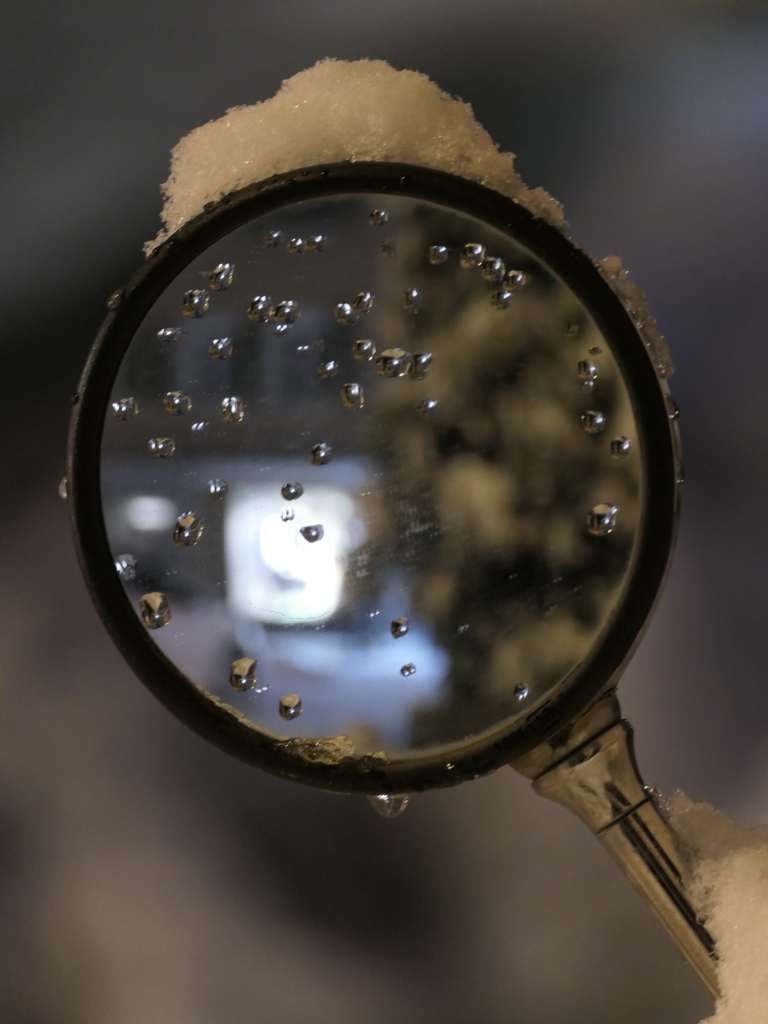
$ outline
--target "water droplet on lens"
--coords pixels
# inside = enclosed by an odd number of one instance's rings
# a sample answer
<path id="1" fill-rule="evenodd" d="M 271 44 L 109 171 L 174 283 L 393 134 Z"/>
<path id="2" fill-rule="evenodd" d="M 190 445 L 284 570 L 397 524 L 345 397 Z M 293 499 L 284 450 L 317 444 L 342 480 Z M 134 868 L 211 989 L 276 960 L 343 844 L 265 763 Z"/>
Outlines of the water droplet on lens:
<path id="1" fill-rule="evenodd" d="M 332 449 L 330 445 L 326 443 L 320 443 L 311 448 L 310 459 L 311 463 L 316 466 L 324 465 L 330 462 L 332 455 Z"/>
<path id="2" fill-rule="evenodd" d="M 291 720 L 297 718 L 302 712 L 302 702 L 299 696 L 295 694 L 289 694 L 279 699 L 279 715 L 285 720 Z"/>
<path id="3" fill-rule="evenodd" d="M 440 265 L 445 263 L 448 258 L 448 248 L 443 245 L 432 245 L 428 251 L 428 260 L 431 265 Z"/>
<path id="4" fill-rule="evenodd" d="M 408 677 L 416 673 L 416 668 L 413 663 L 409 663 L 401 666 L 400 672 L 404 677 Z"/>
<path id="5" fill-rule="evenodd" d="M 389 819 L 394 818 L 402 814 L 408 805 L 410 798 L 410 794 L 402 794 L 390 795 L 383 794 L 379 795 L 369 795 L 367 798 L 370 804 L 376 813 L 382 817 Z"/>
<path id="6" fill-rule="evenodd" d="M 115 568 L 119 578 L 123 582 L 132 582 L 136 577 L 137 558 L 130 554 L 117 555 L 115 562 Z"/>
<path id="7" fill-rule="evenodd" d="M 352 304 L 353 313 L 360 314 L 370 313 L 373 305 L 374 297 L 370 292 L 365 291 L 358 294 Z"/>
<path id="8" fill-rule="evenodd" d="M 410 371 L 413 360 L 412 354 L 400 348 L 386 349 L 376 357 L 376 368 L 377 372 L 380 376 L 390 378 L 406 376 Z"/>
<path id="9" fill-rule="evenodd" d="M 501 258 L 487 256 L 482 260 L 481 267 L 481 275 L 488 283 L 500 283 L 504 280 L 506 271 L 505 264 Z"/>
<path id="10" fill-rule="evenodd" d="M 410 371 L 412 378 L 416 380 L 424 380 L 428 370 L 431 365 L 433 358 L 432 353 L 418 353 L 414 355 Z"/>
<path id="11" fill-rule="evenodd" d="M 438 407 L 438 401 L 434 399 L 428 399 L 421 402 L 417 405 L 416 410 L 419 414 L 425 416 Z"/>
<path id="12" fill-rule="evenodd" d="M 215 497 L 224 497 L 228 492 L 229 486 L 227 481 L 222 479 L 211 479 L 207 485 L 208 494 Z"/>
<path id="13" fill-rule="evenodd" d="M 167 392 L 163 399 L 163 403 L 166 411 L 173 415 L 179 416 L 184 415 L 190 411 L 192 407 L 192 402 L 190 396 L 180 391 Z"/>
<path id="14" fill-rule="evenodd" d="M 596 536 L 604 536 L 611 533 L 615 526 L 618 509 L 616 506 L 605 504 L 599 504 L 591 509 L 587 518 L 587 527 L 590 533 Z"/>
<path id="15" fill-rule="evenodd" d="M 212 358 L 219 359 L 225 359 L 232 355 L 233 347 L 233 341 L 229 338 L 220 338 L 212 341 L 209 347 L 209 354 Z"/>
<path id="16" fill-rule="evenodd" d="M 594 346 L 589 349 L 589 354 L 593 355 L 597 355 L 602 354 L 603 349 L 599 346 Z"/>
<path id="17" fill-rule="evenodd" d="M 67 500 L 68 496 L 68 481 L 66 476 L 63 476 L 59 484 L 57 493 L 59 497 L 64 500 Z"/>
<path id="18" fill-rule="evenodd" d="M 594 364 L 587 360 L 582 360 L 577 363 L 577 373 L 580 379 L 584 381 L 594 381 L 598 376 L 598 369 Z"/>
<path id="19" fill-rule="evenodd" d="M 403 637 L 409 632 L 409 624 L 408 619 L 404 617 L 394 619 L 391 623 L 391 630 L 392 636 L 396 639 Z"/>
<path id="20" fill-rule="evenodd" d="M 519 683 L 515 685 L 513 690 L 513 694 L 518 701 L 524 700 L 528 695 L 529 689 L 524 683 Z"/>
<path id="21" fill-rule="evenodd" d="M 364 405 L 364 394 L 362 385 L 358 383 L 347 383 L 342 386 L 341 391 L 342 401 L 346 409 L 361 409 Z"/>
<path id="22" fill-rule="evenodd" d="M 183 298 L 183 311 L 184 315 L 190 318 L 199 318 L 205 315 L 209 309 L 210 299 L 208 292 L 204 289 L 194 289 L 186 292 Z"/>
<path id="23" fill-rule="evenodd" d="M 359 361 L 368 361 L 372 360 L 376 352 L 376 348 L 374 342 L 370 340 L 359 340 L 354 342 L 352 349 L 352 353 L 354 358 Z"/>
<path id="24" fill-rule="evenodd" d="M 295 516 L 294 510 L 290 508 L 284 508 L 281 513 L 281 520 L 284 522 L 288 522 L 293 520 Z"/>
<path id="25" fill-rule="evenodd" d="M 282 232 L 278 230 L 274 230 L 267 233 L 264 238 L 264 243 L 266 247 L 275 248 L 279 246 L 282 240 Z"/>
<path id="26" fill-rule="evenodd" d="M 237 423 L 242 421 L 244 417 L 244 406 L 241 398 L 234 396 L 223 398 L 221 405 L 223 421 L 227 423 Z"/>
<path id="27" fill-rule="evenodd" d="M 506 273 L 503 280 L 505 290 L 509 291 L 513 293 L 522 288 L 526 281 L 526 275 L 523 271 L 513 269 Z"/>
<path id="28" fill-rule="evenodd" d="M 139 406 L 135 398 L 131 397 L 126 397 L 114 401 L 111 406 L 114 415 L 116 419 L 126 421 L 136 416 L 139 411 Z"/>
<path id="29" fill-rule="evenodd" d="M 209 284 L 212 289 L 216 291 L 224 291 L 232 285 L 235 267 L 233 263 L 222 263 L 217 265 L 210 275 L 209 280 Z"/>
<path id="30" fill-rule="evenodd" d="M 260 295 L 254 297 L 249 306 L 247 313 L 248 318 L 256 322 L 268 322 L 270 313 L 271 301 L 270 296 Z"/>
<path id="31" fill-rule="evenodd" d="M 460 264 L 463 269 L 473 269 L 480 266 L 485 256 L 485 248 L 482 244 L 476 243 L 468 243 L 463 246 L 460 259 Z"/>
<path id="32" fill-rule="evenodd" d="M 422 294 L 417 288 L 410 288 L 404 292 L 404 309 L 410 314 L 416 314 L 420 310 L 422 302 Z"/>
<path id="33" fill-rule="evenodd" d="M 187 512 L 178 517 L 174 530 L 173 537 L 174 542 L 177 546 L 184 547 L 189 547 L 197 544 L 204 530 L 204 520 L 193 512 Z"/>
<path id="34" fill-rule="evenodd" d="M 339 364 L 336 360 L 331 360 L 317 366 L 317 373 L 320 378 L 325 379 L 337 376 Z"/>
<path id="35" fill-rule="evenodd" d="M 300 310 L 299 303 L 295 300 L 284 300 L 270 307 L 269 313 L 272 319 L 277 323 L 283 325 L 290 325 L 296 322 L 300 316 Z"/>
<path id="36" fill-rule="evenodd" d="M 165 437 L 158 437 L 149 440 L 148 444 L 148 448 L 151 454 L 157 458 L 168 458 L 173 456 L 175 452 L 175 443 L 173 439 Z"/>
<path id="37" fill-rule="evenodd" d="M 142 596 L 139 603 L 140 614 L 142 621 L 147 628 L 156 629 L 166 626 L 171 621 L 171 612 L 169 603 L 166 595 L 160 592 L 152 592 Z"/>
<path id="38" fill-rule="evenodd" d="M 296 500 L 301 497 L 304 493 L 303 485 L 299 482 L 288 482 L 281 489 L 281 494 L 284 500 L 291 501 Z"/>
<path id="39" fill-rule="evenodd" d="M 357 321 L 357 317 L 349 303 L 338 303 L 334 309 L 334 317 L 337 323 L 345 325 L 354 325 Z"/>
<path id="40" fill-rule="evenodd" d="M 310 543 L 314 543 L 323 539 L 324 533 L 324 527 L 320 524 L 316 524 L 303 527 L 299 531 L 304 538 Z"/>
<path id="41" fill-rule="evenodd" d="M 627 456 L 631 447 L 631 441 L 623 435 L 612 440 L 610 446 L 610 451 L 612 456 L 618 460 Z"/>
<path id="42" fill-rule="evenodd" d="M 232 662 L 230 669 L 230 674 L 229 678 L 231 687 L 238 692 L 243 692 L 256 688 L 258 681 L 258 666 L 256 660 L 248 658 L 241 658 Z M 267 687 L 262 687 L 256 692 L 263 692 Z"/>
<path id="43" fill-rule="evenodd" d="M 677 403 L 671 395 L 667 394 L 665 397 L 665 403 L 666 405 L 668 418 L 673 421 L 678 419 L 680 412 Z"/>
<path id="44" fill-rule="evenodd" d="M 380 226 L 387 222 L 389 214 L 386 211 L 377 209 L 371 212 L 369 219 L 370 224 L 374 226 Z"/>
<path id="45" fill-rule="evenodd" d="M 491 304 L 494 309 L 501 311 L 506 310 L 509 306 L 514 293 L 508 290 L 502 290 L 494 293 L 491 297 Z"/>
<path id="46" fill-rule="evenodd" d="M 325 236 L 321 235 L 315 235 L 307 238 L 306 243 L 306 250 L 309 252 L 319 252 L 323 250 L 326 242 Z"/>
<path id="47" fill-rule="evenodd" d="M 606 418 L 603 413 L 595 410 L 589 410 L 581 416 L 582 427 L 588 434 L 599 434 L 604 430 L 606 423 Z"/>
<path id="48" fill-rule="evenodd" d="M 183 329 L 176 327 L 170 328 L 162 328 L 157 333 L 158 340 L 163 341 L 177 342 L 181 340 L 185 333 Z"/>
<path id="49" fill-rule="evenodd" d="M 191 425 L 191 431 L 196 434 L 201 434 L 205 431 L 208 426 L 208 423 L 204 421 L 199 421 L 201 422 L 196 422 Z"/>

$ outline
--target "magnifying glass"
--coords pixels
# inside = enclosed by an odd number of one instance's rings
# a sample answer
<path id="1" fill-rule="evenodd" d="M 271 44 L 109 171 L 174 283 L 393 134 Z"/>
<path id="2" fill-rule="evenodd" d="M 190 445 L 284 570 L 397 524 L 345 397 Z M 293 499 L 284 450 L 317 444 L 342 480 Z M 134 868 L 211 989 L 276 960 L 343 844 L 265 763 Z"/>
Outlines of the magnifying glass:
<path id="1" fill-rule="evenodd" d="M 367 794 L 383 815 L 400 813 L 412 792 L 471 780 L 509 763 L 533 780 L 537 791 L 572 808 L 592 827 L 651 905 L 709 988 L 717 992 L 713 942 L 688 902 L 675 837 L 635 767 L 630 728 L 621 718 L 614 688 L 658 597 L 674 539 L 681 476 L 674 406 L 656 353 L 650 351 L 635 321 L 591 259 L 556 229 L 491 189 L 443 172 L 394 163 L 345 162 L 273 177 L 214 202 L 155 251 L 125 289 L 115 294 L 79 386 L 70 436 L 68 490 L 77 549 L 91 593 L 109 632 L 139 677 L 183 721 L 228 752 L 267 771 L 328 790 Z"/>

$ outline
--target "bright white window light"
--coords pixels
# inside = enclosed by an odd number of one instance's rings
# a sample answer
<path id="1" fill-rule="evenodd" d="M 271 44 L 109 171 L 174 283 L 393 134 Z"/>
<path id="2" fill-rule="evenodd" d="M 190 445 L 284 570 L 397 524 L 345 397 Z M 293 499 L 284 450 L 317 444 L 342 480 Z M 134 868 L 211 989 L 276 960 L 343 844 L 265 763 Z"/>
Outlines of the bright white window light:
<path id="1" fill-rule="evenodd" d="M 365 531 L 356 502 L 340 488 L 314 486 L 289 506 L 295 517 L 289 520 L 281 518 L 287 503 L 281 498 L 279 482 L 266 485 L 235 485 L 230 492 L 225 524 L 225 545 L 227 568 L 228 606 L 238 619 L 288 625 L 322 623 L 333 615 L 341 601 L 344 579 L 344 555 L 364 541 Z M 311 544 L 300 534 L 302 527 L 319 524 L 323 527 L 323 539 Z"/>
<path id="2" fill-rule="evenodd" d="M 174 524 L 177 515 L 174 503 L 167 498 L 147 495 L 141 495 L 130 498 L 124 505 L 124 518 L 126 523 L 130 528 L 142 532 L 154 532 L 161 531 L 170 527 Z"/>

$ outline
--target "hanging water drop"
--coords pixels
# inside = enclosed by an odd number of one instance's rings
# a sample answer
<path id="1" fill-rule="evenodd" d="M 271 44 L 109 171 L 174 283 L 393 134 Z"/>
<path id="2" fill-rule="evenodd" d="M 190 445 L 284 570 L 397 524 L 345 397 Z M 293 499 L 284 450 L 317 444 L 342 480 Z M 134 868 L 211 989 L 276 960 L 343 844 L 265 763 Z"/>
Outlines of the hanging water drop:
<path id="1" fill-rule="evenodd" d="M 257 660 L 245 657 L 235 660 L 231 663 L 229 679 L 231 687 L 238 692 L 244 692 L 249 690 L 256 689 L 258 681 L 258 669 Z M 263 692 L 267 687 L 261 687 L 256 692 Z"/>
<path id="2" fill-rule="evenodd" d="M 173 540 L 176 545 L 180 547 L 190 547 L 197 544 L 204 530 L 204 520 L 193 512 L 187 512 L 179 516 L 175 525 L 173 535 Z"/>
<path id="3" fill-rule="evenodd" d="M 426 374 L 432 363 L 433 357 L 431 353 L 418 353 L 414 355 L 410 370 L 411 377 L 416 380 L 421 380 L 425 379 Z"/>
<path id="4" fill-rule="evenodd" d="M 323 251 L 326 243 L 326 238 L 322 235 L 314 235 L 307 238 L 306 243 L 306 250 L 309 252 L 318 252 Z"/>
<path id="5" fill-rule="evenodd" d="M 469 624 L 460 624 L 457 629 L 457 634 L 461 635 L 465 633 L 469 630 Z"/>
<path id="6" fill-rule="evenodd" d="M 570 323 L 566 328 L 565 332 L 567 337 L 572 338 L 577 337 L 581 331 L 581 325 L 578 323 Z"/>
<path id="7" fill-rule="evenodd" d="M 244 417 L 244 407 L 243 400 L 239 397 L 234 396 L 224 397 L 221 404 L 222 418 L 225 423 L 238 423 L 242 421 Z"/>
<path id="8" fill-rule="evenodd" d="M 327 379 L 337 376 L 339 368 L 339 364 L 336 360 L 331 360 L 317 366 L 317 375 L 322 379 Z"/>
<path id="9" fill-rule="evenodd" d="M 139 407 L 138 403 L 134 397 L 125 397 L 112 402 L 111 406 L 114 417 L 119 420 L 126 421 L 136 416 L 139 411 Z"/>
<path id="10" fill-rule="evenodd" d="M 172 457 L 175 453 L 175 442 L 172 438 L 162 437 L 153 438 L 148 441 L 148 450 L 155 458 L 167 458 Z"/>
<path id="11" fill-rule="evenodd" d="M 272 230 L 274 231 L 267 232 L 264 238 L 264 245 L 269 248 L 275 248 L 279 246 L 282 240 L 282 232 L 278 230 Z"/>
<path id="12" fill-rule="evenodd" d="M 304 486 L 299 482 L 288 482 L 281 489 L 281 494 L 284 500 L 289 501 L 297 500 L 299 498 L 304 494 Z"/>
<path id="13" fill-rule="evenodd" d="M 68 496 L 68 481 L 66 476 L 63 476 L 58 486 L 58 490 L 57 492 L 60 499 L 67 500 Z"/>
<path id="14" fill-rule="evenodd" d="M 577 363 L 577 373 L 579 378 L 583 381 L 588 382 L 592 382 L 596 380 L 598 376 L 598 369 L 593 363 L 587 360 L 582 360 Z"/>
<path id="15" fill-rule="evenodd" d="M 419 415 L 426 416 L 437 408 L 438 404 L 438 401 L 434 399 L 425 399 L 416 406 L 416 410 Z"/>
<path id="16" fill-rule="evenodd" d="M 409 632 L 409 623 L 408 619 L 404 617 L 400 617 L 393 620 L 390 627 L 392 635 L 395 639 L 404 637 Z"/>
<path id="17" fill-rule="evenodd" d="M 513 292 L 505 289 L 493 293 L 491 297 L 491 304 L 494 309 L 501 311 L 508 309 L 511 301 L 514 296 Z"/>
<path id="18" fill-rule="evenodd" d="M 208 482 L 207 487 L 208 494 L 214 497 L 223 498 L 228 492 L 229 488 L 228 481 L 221 479 L 213 479 Z"/>
<path id="19" fill-rule="evenodd" d="M 261 322 L 265 323 L 269 321 L 271 302 L 271 297 L 264 295 L 260 295 L 254 297 L 251 301 L 247 313 L 248 318 L 255 322 Z"/>
<path id="20" fill-rule="evenodd" d="M 514 697 L 519 701 L 523 700 L 527 697 L 529 692 L 529 688 L 523 683 L 519 683 L 514 686 L 513 693 Z"/>
<path id="21" fill-rule="evenodd" d="M 428 260 L 431 265 L 440 265 L 445 263 L 448 258 L 448 248 L 444 245 L 434 245 L 429 247 L 428 254 Z"/>
<path id="22" fill-rule="evenodd" d="M 115 562 L 115 569 L 119 578 L 123 582 L 130 582 L 136 579 L 136 572 L 137 560 L 132 554 L 123 554 L 117 556 Z"/>
<path id="23" fill-rule="evenodd" d="M 601 433 L 604 429 L 606 424 L 606 417 L 602 412 L 594 410 L 590 410 L 581 415 L 581 421 L 583 429 L 588 433 L 593 435 Z"/>
<path id="24" fill-rule="evenodd" d="M 373 341 L 369 340 L 358 340 L 353 343 L 352 352 L 353 358 L 358 361 L 368 361 L 372 360 L 376 352 L 376 347 Z"/>
<path id="25" fill-rule="evenodd" d="M 310 543 L 315 543 L 323 539 L 324 535 L 324 527 L 320 524 L 316 524 L 303 527 L 299 531 L 304 538 L 306 540 Z"/>
<path id="26" fill-rule="evenodd" d="M 212 290 L 217 291 L 225 291 L 230 287 L 233 281 L 235 266 L 231 263 L 220 263 L 214 268 L 209 277 L 209 284 Z"/>
<path id="27" fill-rule="evenodd" d="M 283 522 L 288 522 L 293 521 L 295 517 L 295 511 L 291 508 L 284 508 L 281 512 L 280 517 Z"/>
<path id="28" fill-rule="evenodd" d="M 303 239 L 296 237 L 289 240 L 287 244 L 287 249 L 290 254 L 303 254 L 305 250 L 305 243 Z"/>
<path id="29" fill-rule="evenodd" d="M 319 443 L 312 448 L 310 454 L 310 460 L 313 465 L 318 466 L 324 465 L 330 462 L 332 455 L 332 449 L 330 445 L 326 443 Z"/>
<path id="30" fill-rule="evenodd" d="M 291 720 L 296 718 L 301 714 L 303 709 L 301 698 L 296 694 L 289 694 L 280 698 L 279 703 L 279 716 L 285 720 Z"/>
<path id="31" fill-rule="evenodd" d="M 602 503 L 593 507 L 588 514 L 587 519 L 587 527 L 590 533 L 596 536 L 604 536 L 610 534 L 615 527 L 618 510 L 616 506 Z"/>
<path id="32" fill-rule="evenodd" d="M 602 354 L 603 349 L 599 346 L 594 346 L 589 348 L 589 355 L 598 355 Z"/>
<path id="33" fill-rule="evenodd" d="M 668 417 L 672 422 L 679 418 L 680 411 L 677 403 L 671 395 L 667 394 L 665 397 L 665 403 Z"/>
<path id="34" fill-rule="evenodd" d="M 180 391 L 173 391 L 165 394 L 163 401 L 164 406 L 167 412 L 176 416 L 184 415 L 190 411 L 192 407 L 192 401 L 189 395 Z"/>
<path id="35" fill-rule="evenodd" d="M 513 293 L 523 287 L 526 282 L 526 274 L 520 270 L 512 269 L 505 274 L 503 279 L 504 289 Z"/>
<path id="36" fill-rule="evenodd" d="M 462 249 L 460 259 L 460 266 L 464 269 L 473 269 L 479 267 L 485 257 L 485 247 L 479 243 L 466 243 Z"/>
<path id="37" fill-rule="evenodd" d="M 208 427 L 208 423 L 205 421 L 201 421 L 191 424 L 191 430 L 193 434 L 199 435 L 203 434 Z"/>
<path id="38" fill-rule="evenodd" d="M 501 258 L 489 256 L 486 256 L 482 261 L 480 268 L 483 279 L 490 283 L 500 283 L 504 281 L 506 270 L 504 262 Z"/>
<path id="39" fill-rule="evenodd" d="M 411 288 L 405 291 L 403 301 L 405 310 L 410 314 L 414 315 L 419 312 L 422 304 L 422 294 L 417 288 Z"/>
<path id="40" fill-rule="evenodd" d="M 398 794 L 392 795 L 383 794 L 379 795 L 369 795 L 367 798 L 374 811 L 383 818 L 391 819 L 396 817 L 403 813 L 410 801 L 410 794 Z"/>
<path id="41" fill-rule="evenodd" d="M 334 308 L 334 317 L 337 323 L 344 325 L 354 325 L 357 321 L 357 317 L 354 312 L 352 306 L 348 303 L 339 303 Z"/>
<path id="42" fill-rule="evenodd" d="M 631 446 L 630 440 L 623 435 L 612 440 L 610 444 L 610 448 L 611 456 L 616 459 L 621 459 L 626 457 L 629 453 Z"/>
<path id="43" fill-rule="evenodd" d="M 370 224 L 374 226 L 380 226 L 386 223 L 389 216 L 387 212 L 383 210 L 378 209 L 371 212 L 369 219 Z"/>
<path id="44" fill-rule="evenodd" d="M 147 628 L 158 629 L 167 625 L 171 619 L 171 612 L 169 603 L 166 595 L 160 592 L 152 592 L 142 596 L 139 603 L 140 614 L 142 621 Z"/>
<path id="45" fill-rule="evenodd" d="M 369 292 L 365 291 L 358 294 L 352 304 L 352 309 L 355 314 L 365 314 L 370 312 L 373 306 L 374 296 Z"/>
<path id="46" fill-rule="evenodd" d="M 183 298 L 183 311 L 184 315 L 190 318 L 201 318 L 207 313 L 210 305 L 210 298 L 208 292 L 204 289 L 194 289 L 186 292 Z"/>
<path id="47" fill-rule="evenodd" d="M 163 341 L 177 342 L 181 340 L 185 333 L 183 329 L 176 327 L 158 329 L 157 336 L 158 340 Z"/>
<path id="48" fill-rule="evenodd" d="M 402 349 L 396 348 L 385 350 L 376 357 L 376 368 L 377 372 L 380 376 L 389 378 L 402 377 L 409 374 L 413 360 L 412 354 Z"/>
<path id="49" fill-rule="evenodd" d="M 278 324 L 283 325 L 291 325 L 299 319 L 300 315 L 300 308 L 299 303 L 295 300 L 284 300 L 270 307 L 269 313 L 271 318 Z"/>
<path id="50" fill-rule="evenodd" d="M 347 383 L 342 386 L 341 391 L 342 402 L 345 408 L 354 410 L 363 408 L 364 404 L 364 394 L 362 385 L 358 383 Z"/>
<path id="51" fill-rule="evenodd" d="M 233 340 L 230 338 L 219 338 L 212 341 L 209 347 L 209 354 L 212 358 L 221 360 L 229 358 L 233 351 Z"/>
<path id="52" fill-rule="evenodd" d="M 413 663 L 409 663 L 402 666 L 400 670 L 401 676 L 408 677 L 416 673 L 416 668 Z"/>

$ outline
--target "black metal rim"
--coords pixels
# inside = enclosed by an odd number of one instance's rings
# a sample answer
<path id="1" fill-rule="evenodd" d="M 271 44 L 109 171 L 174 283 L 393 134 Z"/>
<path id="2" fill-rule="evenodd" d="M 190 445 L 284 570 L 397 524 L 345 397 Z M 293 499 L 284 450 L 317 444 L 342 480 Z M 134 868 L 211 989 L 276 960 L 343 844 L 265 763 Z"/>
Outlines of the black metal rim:
<path id="1" fill-rule="evenodd" d="M 347 162 L 307 168 L 274 177 L 232 193 L 209 205 L 157 249 L 124 288 L 115 293 L 82 375 L 70 430 L 68 456 L 69 505 L 75 544 L 85 579 L 99 614 L 121 652 L 144 684 L 180 719 L 210 741 L 240 759 L 281 776 L 324 788 L 345 792 L 396 793 L 451 785 L 489 772 L 532 749 L 564 727 L 616 679 L 643 632 L 665 576 L 675 535 L 677 503 L 673 438 L 663 392 L 645 346 L 624 307 L 588 256 L 555 228 L 514 201 L 483 186 L 441 171 L 397 163 Z M 444 753 L 389 765 L 373 758 L 345 759 L 335 765 L 301 758 L 199 689 L 160 652 L 134 613 L 115 572 L 101 509 L 100 462 L 103 424 L 113 383 L 128 345 L 150 306 L 188 263 L 224 235 L 260 215 L 294 202 L 342 192 L 388 193 L 435 201 L 483 220 L 523 243 L 567 283 L 609 339 L 628 387 L 644 452 L 645 515 L 632 577 L 622 603 L 593 658 L 578 669 L 559 693 L 506 733 L 482 737 L 458 755 Z"/>

